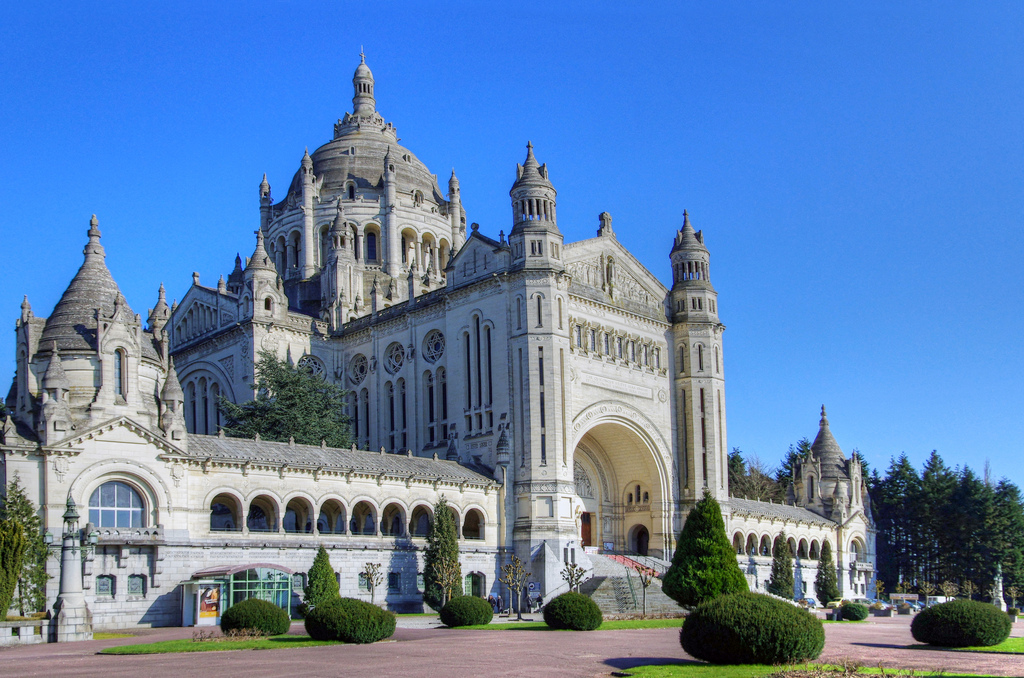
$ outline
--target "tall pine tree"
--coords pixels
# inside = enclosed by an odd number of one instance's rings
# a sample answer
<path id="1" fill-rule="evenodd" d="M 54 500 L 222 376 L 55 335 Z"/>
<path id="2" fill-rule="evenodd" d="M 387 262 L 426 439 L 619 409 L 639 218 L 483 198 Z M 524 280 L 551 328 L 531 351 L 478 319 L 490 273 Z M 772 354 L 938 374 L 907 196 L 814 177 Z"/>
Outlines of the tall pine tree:
<path id="1" fill-rule="evenodd" d="M 23 555 L 26 544 L 23 527 L 14 520 L 0 522 L 0 622 L 5 621 L 22 568 Z"/>
<path id="2" fill-rule="evenodd" d="M 771 593 L 777 596 L 793 600 L 795 584 L 792 559 L 792 552 L 784 532 L 776 539 L 773 551 L 773 558 L 770 578 L 766 585 L 766 589 Z"/>
<path id="3" fill-rule="evenodd" d="M 35 507 L 21 484 L 19 476 L 15 473 L 7 488 L 6 495 L 0 505 L 0 520 L 14 521 L 21 525 L 23 530 L 25 545 L 21 570 L 17 578 L 14 602 L 21 616 L 46 610 L 46 583 L 50 578 L 46 570 L 48 552 L 44 539 L 41 520 Z"/>
<path id="4" fill-rule="evenodd" d="M 820 605 L 826 605 L 830 602 L 839 600 L 840 596 L 837 579 L 837 572 L 830 542 L 826 541 L 822 545 L 815 582 L 815 589 Z"/>
<path id="5" fill-rule="evenodd" d="M 443 496 L 434 506 L 434 519 L 427 537 L 427 546 L 424 556 L 424 602 L 435 610 L 440 610 L 444 603 L 452 597 L 462 595 L 462 580 L 459 565 L 459 551 L 455 519 L 446 500 Z M 440 582 L 445 566 L 459 568 L 450 595 L 445 595 Z"/>
<path id="6" fill-rule="evenodd" d="M 339 584 L 330 562 L 328 553 L 322 543 L 319 547 L 313 563 L 307 575 L 307 585 L 304 590 L 304 603 L 307 609 L 311 609 L 330 600 L 339 597 Z"/>
<path id="7" fill-rule="evenodd" d="M 747 581 L 739 567 L 736 554 L 726 534 L 720 506 L 706 489 L 703 497 L 688 514 L 678 540 L 672 563 L 663 579 L 663 592 L 683 606 L 693 607 L 719 595 L 749 591 Z"/>

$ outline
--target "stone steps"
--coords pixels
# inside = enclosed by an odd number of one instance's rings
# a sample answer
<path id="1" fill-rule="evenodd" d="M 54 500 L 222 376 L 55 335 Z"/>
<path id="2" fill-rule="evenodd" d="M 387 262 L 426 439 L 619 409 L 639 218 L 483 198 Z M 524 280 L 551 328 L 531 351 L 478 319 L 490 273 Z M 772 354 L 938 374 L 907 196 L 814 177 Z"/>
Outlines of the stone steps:
<path id="1" fill-rule="evenodd" d="M 643 605 L 643 592 L 639 577 L 621 564 L 607 557 L 599 555 L 591 555 L 594 566 L 594 576 L 580 587 L 580 592 L 591 597 L 604 614 L 618 615 L 623 614 L 641 614 Z M 663 593 L 660 580 L 654 579 L 647 591 L 647 614 L 652 615 L 674 614 L 681 612 L 680 605 Z"/>

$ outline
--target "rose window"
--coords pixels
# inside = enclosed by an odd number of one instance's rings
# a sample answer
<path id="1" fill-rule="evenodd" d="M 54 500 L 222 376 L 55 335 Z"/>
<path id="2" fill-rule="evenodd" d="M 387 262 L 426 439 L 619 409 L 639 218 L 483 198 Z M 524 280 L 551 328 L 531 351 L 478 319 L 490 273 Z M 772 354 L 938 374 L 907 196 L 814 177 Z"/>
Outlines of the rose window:
<path id="1" fill-rule="evenodd" d="M 424 347 L 423 354 L 425 359 L 433 363 L 442 357 L 445 349 L 445 336 L 438 330 L 432 330 L 426 336 L 424 343 Z"/>
<path id="2" fill-rule="evenodd" d="M 368 364 L 365 355 L 359 354 L 352 359 L 349 368 L 349 377 L 352 383 L 356 385 L 360 384 L 364 379 L 368 370 Z"/>
<path id="3" fill-rule="evenodd" d="M 385 367 L 389 373 L 394 374 L 398 372 L 404 364 L 405 354 L 404 347 L 399 343 L 395 342 L 388 347 L 385 354 Z"/>
<path id="4" fill-rule="evenodd" d="M 315 357 L 308 355 L 301 357 L 298 363 L 298 368 L 304 370 L 317 377 L 323 378 L 324 374 L 324 367 L 322 362 Z"/>

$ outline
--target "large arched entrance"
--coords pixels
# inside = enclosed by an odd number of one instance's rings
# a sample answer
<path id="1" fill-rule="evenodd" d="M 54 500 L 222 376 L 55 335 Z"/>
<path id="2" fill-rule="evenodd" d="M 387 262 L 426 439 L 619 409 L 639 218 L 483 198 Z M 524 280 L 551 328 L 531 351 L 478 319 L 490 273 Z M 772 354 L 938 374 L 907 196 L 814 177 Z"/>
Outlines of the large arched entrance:
<path id="1" fill-rule="evenodd" d="M 666 460 L 648 433 L 643 428 L 620 413 L 613 412 L 616 416 L 591 416 L 592 423 L 576 440 L 573 462 L 577 498 L 576 521 L 581 545 L 670 558 L 672 500 Z"/>

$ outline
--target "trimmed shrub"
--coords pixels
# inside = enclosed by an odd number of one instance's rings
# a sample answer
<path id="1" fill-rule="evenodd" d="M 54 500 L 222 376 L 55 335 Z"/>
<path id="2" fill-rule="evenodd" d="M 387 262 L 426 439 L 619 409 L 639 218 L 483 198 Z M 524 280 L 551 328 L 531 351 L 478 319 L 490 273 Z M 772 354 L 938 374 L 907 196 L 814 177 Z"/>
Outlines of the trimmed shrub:
<path id="1" fill-rule="evenodd" d="M 249 598 L 232 606 L 225 611 L 221 618 L 221 631 L 225 633 L 237 630 L 250 630 L 272 636 L 284 634 L 288 632 L 291 622 L 288 612 L 270 602 L 257 598 Z"/>
<path id="2" fill-rule="evenodd" d="M 443 624 L 449 627 L 454 627 L 489 624 L 493 617 L 493 608 L 485 599 L 474 596 L 457 596 L 449 601 L 440 612 L 440 618 Z"/>
<path id="3" fill-rule="evenodd" d="M 584 631 L 597 629 L 603 622 L 603 616 L 597 604 L 587 596 L 573 592 L 567 592 L 556 597 L 547 604 L 543 610 L 544 621 L 550 628 Z"/>
<path id="4" fill-rule="evenodd" d="M 995 605 L 963 599 L 935 605 L 924 610 L 914 618 L 911 627 L 913 637 L 920 642 L 945 647 L 992 646 L 1005 641 L 1009 636 L 1012 624 L 1008 615 L 1002 612 Z"/>
<path id="5" fill-rule="evenodd" d="M 1008 615 L 1017 616 L 1021 613 L 1020 612 L 1019 608 L 1015 607 L 1010 607 L 1006 610 Z"/>
<path id="6" fill-rule="evenodd" d="M 393 635 L 396 624 L 396 619 L 394 614 L 364 601 L 350 598 L 338 598 L 321 603 L 309 611 L 304 621 L 306 631 L 314 640 L 333 640 L 361 644 L 377 642 Z"/>
<path id="7" fill-rule="evenodd" d="M 318 549 L 312 565 L 307 575 L 307 585 L 304 590 L 304 599 L 300 612 L 304 616 L 313 608 L 322 603 L 339 597 L 339 584 L 329 559 L 329 555 L 322 543 Z"/>
<path id="8" fill-rule="evenodd" d="M 825 635 L 822 623 L 812 614 L 793 605 L 762 594 L 750 593 L 740 593 L 718 597 L 701 604 L 686 618 L 680 633 L 680 642 L 684 651 L 697 658 L 716 664 L 782 664 L 811 661 L 819 656 L 824 646 Z"/>
<path id="9" fill-rule="evenodd" d="M 855 603 L 847 603 L 841 607 L 843 620 L 860 621 L 865 619 L 868 617 L 869 611 L 868 607 L 864 605 Z"/>

